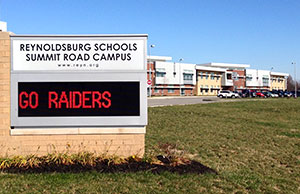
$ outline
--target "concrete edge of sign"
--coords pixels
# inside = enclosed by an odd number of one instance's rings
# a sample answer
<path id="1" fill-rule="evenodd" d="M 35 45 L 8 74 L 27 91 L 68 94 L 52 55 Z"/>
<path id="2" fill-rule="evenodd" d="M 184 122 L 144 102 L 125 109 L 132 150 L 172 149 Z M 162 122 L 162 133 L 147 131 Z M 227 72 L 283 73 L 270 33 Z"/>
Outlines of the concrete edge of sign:
<path id="1" fill-rule="evenodd" d="M 95 135 L 99 135 L 104 134 L 102 135 L 109 134 L 145 134 L 146 132 L 146 127 L 129 127 L 123 128 L 125 127 L 119 128 L 108 128 L 104 127 L 106 128 L 19 128 L 11 129 L 10 132 L 11 136 L 33 135 Z"/>
<path id="2" fill-rule="evenodd" d="M 10 37 L 148 37 L 148 34 L 57 34 L 53 35 L 49 34 L 15 34 L 10 34 Z"/>

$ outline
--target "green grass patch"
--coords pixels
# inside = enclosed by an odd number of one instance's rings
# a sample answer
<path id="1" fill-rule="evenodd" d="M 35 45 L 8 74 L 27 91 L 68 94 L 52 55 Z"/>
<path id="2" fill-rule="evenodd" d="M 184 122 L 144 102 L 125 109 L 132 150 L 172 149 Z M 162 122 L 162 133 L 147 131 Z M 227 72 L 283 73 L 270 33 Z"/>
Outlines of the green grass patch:
<path id="1" fill-rule="evenodd" d="M 300 138 L 300 133 L 295 133 L 283 132 L 282 135 L 293 138 Z"/>
<path id="2" fill-rule="evenodd" d="M 300 143 L 299 139 L 300 129 L 300 99 L 264 99 L 256 101 L 244 101 L 180 106 L 148 108 L 149 121 L 146 137 L 146 157 L 166 153 L 161 147 L 165 145 L 175 145 L 177 151 L 217 171 L 219 174 L 182 174 L 166 171 L 156 174 L 150 171 L 103 173 L 93 171 L 78 173 L 62 173 L 20 174 L 0 173 L 0 193 L 122 193 L 198 193 L 202 192 L 211 193 L 299 193 L 300 171 Z"/>

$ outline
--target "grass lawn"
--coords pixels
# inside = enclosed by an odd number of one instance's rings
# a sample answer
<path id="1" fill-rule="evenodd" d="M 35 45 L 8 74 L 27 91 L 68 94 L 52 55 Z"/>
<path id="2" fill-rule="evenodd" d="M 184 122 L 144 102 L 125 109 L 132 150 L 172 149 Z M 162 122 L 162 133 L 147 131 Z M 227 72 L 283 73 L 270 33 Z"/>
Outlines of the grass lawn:
<path id="1" fill-rule="evenodd" d="M 175 173 L 165 172 L 161 174 L 154 174 L 150 172 L 126 173 L 99 173 L 95 172 L 75 173 L 13 174 L 4 173 L 0 174 L 0 193 L 37 193 L 41 192 L 50 193 L 93 193 L 97 192 L 108 193 L 197 193 L 202 192 L 217 193 L 226 192 L 255 193 L 259 192 L 276 193 L 300 193 L 300 99 L 264 99 L 259 101 L 233 102 L 179 106 L 149 108 L 149 123 L 146 136 L 146 154 L 151 155 L 161 153 L 157 145 L 168 143 L 177 145 L 177 149 L 184 150 L 188 156 L 217 171 L 219 175 L 209 174 L 188 174 L 180 175 Z"/>

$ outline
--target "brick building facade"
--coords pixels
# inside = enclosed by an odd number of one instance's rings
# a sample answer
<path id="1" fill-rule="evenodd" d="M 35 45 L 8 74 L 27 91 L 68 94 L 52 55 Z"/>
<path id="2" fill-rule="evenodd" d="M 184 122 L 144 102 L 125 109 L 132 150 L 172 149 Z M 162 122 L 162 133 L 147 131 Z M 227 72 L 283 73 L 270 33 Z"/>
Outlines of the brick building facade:
<path id="1" fill-rule="evenodd" d="M 233 86 L 232 90 L 235 91 L 240 91 L 244 89 L 246 89 L 246 79 L 245 70 L 238 70 L 236 69 L 231 71 L 233 72 L 232 76 L 233 74 L 232 80 L 233 78 Z"/>

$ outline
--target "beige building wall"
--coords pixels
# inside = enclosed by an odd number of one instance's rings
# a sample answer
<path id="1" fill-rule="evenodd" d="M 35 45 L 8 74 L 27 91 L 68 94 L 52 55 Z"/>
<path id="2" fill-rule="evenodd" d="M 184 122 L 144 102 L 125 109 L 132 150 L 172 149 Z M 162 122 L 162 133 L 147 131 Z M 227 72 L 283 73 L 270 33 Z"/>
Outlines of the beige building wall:
<path id="1" fill-rule="evenodd" d="M 287 89 L 286 87 L 287 85 L 287 79 L 283 76 L 276 76 L 272 75 L 271 80 L 272 78 L 272 81 L 270 85 L 270 90 L 283 90 L 283 91 Z"/>
<path id="2" fill-rule="evenodd" d="M 196 93 L 199 97 L 200 96 L 217 95 L 219 93 L 217 92 L 221 90 L 221 84 L 222 74 L 221 72 L 209 71 L 197 70 L 197 80 L 196 89 L 197 87 Z"/>
<path id="3" fill-rule="evenodd" d="M 72 128 L 50 129 L 10 129 L 10 40 L 9 33 L 5 32 L 0 32 L 0 157 L 18 155 L 24 155 L 33 154 L 42 155 L 56 151 L 73 153 L 87 151 L 99 154 L 103 154 L 124 156 L 137 155 L 141 156 L 144 154 L 145 140 L 145 128 Z"/>

